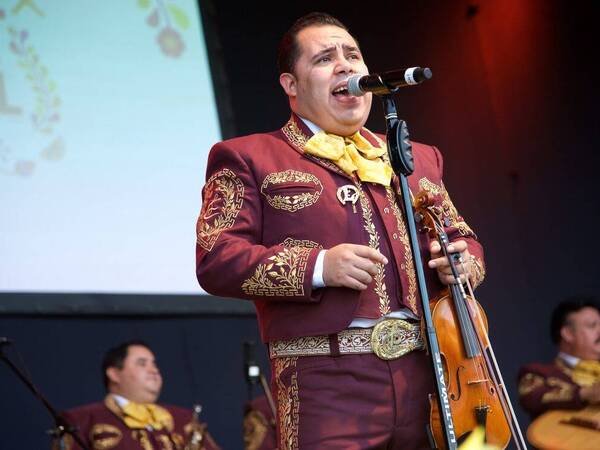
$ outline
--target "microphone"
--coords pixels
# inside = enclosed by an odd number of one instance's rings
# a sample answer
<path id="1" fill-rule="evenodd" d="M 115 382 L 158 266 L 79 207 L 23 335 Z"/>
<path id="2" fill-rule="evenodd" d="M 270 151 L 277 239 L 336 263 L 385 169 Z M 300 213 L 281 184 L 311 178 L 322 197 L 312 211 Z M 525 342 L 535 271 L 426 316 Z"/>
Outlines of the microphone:
<path id="1" fill-rule="evenodd" d="M 432 78 L 432 72 L 429 68 L 413 67 L 407 69 L 384 72 L 379 74 L 361 75 L 357 74 L 348 78 L 347 86 L 349 94 L 353 96 L 362 96 L 368 92 L 372 92 L 377 95 L 385 95 L 394 92 L 399 88 L 419 84 L 424 81 Z"/>

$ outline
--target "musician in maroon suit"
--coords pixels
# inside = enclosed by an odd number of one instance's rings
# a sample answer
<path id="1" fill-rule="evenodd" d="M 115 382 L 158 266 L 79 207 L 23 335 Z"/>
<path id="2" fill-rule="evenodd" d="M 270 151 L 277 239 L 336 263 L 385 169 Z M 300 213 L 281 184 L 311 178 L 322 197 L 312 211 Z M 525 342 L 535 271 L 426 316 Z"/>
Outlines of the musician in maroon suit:
<path id="1" fill-rule="evenodd" d="M 518 377 L 518 384 L 520 403 L 533 419 L 547 411 L 561 409 L 580 409 L 590 404 L 600 404 L 600 306 L 593 298 L 579 297 L 563 301 L 553 311 L 551 321 L 551 337 L 558 346 L 559 353 L 552 363 L 531 363 L 521 368 Z"/>
<path id="2" fill-rule="evenodd" d="M 369 73 L 357 43 L 342 23 L 327 14 L 313 13 L 298 20 L 282 39 L 279 51 L 280 84 L 289 98 L 292 116 L 278 131 L 227 140 L 214 146 L 210 153 L 201 213 L 197 225 L 197 276 L 204 290 L 216 295 L 254 300 L 263 341 L 268 342 L 272 367 L 272 388 L 278 410 L 278 449 L 394 448 L 399 449 L 429 448 L 425 428 L 429 420 L 428 393 L 434 392 L 432 369 L 420 335 L 420 303 L 406 223 L 398 197 L 398 182 L 389 164 L 384 140 L 364 127 L 371 107 L 371 94 L 355 98 L 347 93 L 347 80 L 351 75 Z M 452 242 L 451 251 L 462 253 L 461 278 L 478 285 L 484 275 L 483 254 L 475 235 L 455 209 L 442 182 L 442 157 L 435 147 L 412 142 L 416 170 L 408 179 L 413 194 L 426 189 L 434 198 Z M 429 244 L 427 235 L 419 234 L 430 292 L 432 296 L 453 279 L 437 243 Z"/>
<path id="3" fill-rule="evenodd" d="M 206 430 L 206 425 L 197 421 L 190 410 L 170 405 L 160 405 L 156 403 L 162 386 L 162 378 L 153 354 L 146 344 L 140 341 L 129 341 L 110 349 L 106 354 L 103 363 L 104 382 L 108 393 L 103 402 L 94 403 L 69 410 L 63 414 L 68 423 L 77 428 L 79 435 L 88 449 L 119 450 L 217 450 L 220 449 Z M 68 434 L 64 442 L 66 450 L 81 449 Z M 58 441 L 52 447 L 56 450 L 62 448 Z"/>

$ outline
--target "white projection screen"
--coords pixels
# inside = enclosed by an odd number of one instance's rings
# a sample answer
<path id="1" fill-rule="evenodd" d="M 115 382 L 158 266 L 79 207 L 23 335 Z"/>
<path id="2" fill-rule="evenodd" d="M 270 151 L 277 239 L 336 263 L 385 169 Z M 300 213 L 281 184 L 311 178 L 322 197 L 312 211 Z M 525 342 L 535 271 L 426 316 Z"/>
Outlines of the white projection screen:
<path id="1" fill-rule="evenodd" d="M 194 275 L 195 228 L 208 151 L 221 135 L 198 4 L 193 0 L 29 0 L 9 0 L 0 2 L 0 292 L 9 293 L 192 294 L 201 292 Z"/>

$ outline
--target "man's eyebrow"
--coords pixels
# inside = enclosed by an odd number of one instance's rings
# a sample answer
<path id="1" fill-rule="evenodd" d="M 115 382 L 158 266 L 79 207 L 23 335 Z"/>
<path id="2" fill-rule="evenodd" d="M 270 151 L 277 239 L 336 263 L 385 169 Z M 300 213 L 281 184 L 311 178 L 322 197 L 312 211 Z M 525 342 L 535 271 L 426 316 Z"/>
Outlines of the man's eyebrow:
<path id="1" fill-rule="evenodd" d="M 316 60 L 321 57 L 325 55 L 333 53 L 336 49 L 336 45 L 332 45 L 326 48 L 325 48 L 314 55 L 313 60 Z M 347 44 L 342 44 L 342 46 L 343 50 L 347 52 L 350 51 L 355 51 L 360 53 L 360 49 L 356 46 L 351 45 Z"/>
<path id="2" fill-rule="evenodd" d="M 323 56 L 334 52 L 336 47 L 333 45 L 332 45 L 320 51 L 316 54 L 314 55 L 312 59 L 315 60 Z"/>

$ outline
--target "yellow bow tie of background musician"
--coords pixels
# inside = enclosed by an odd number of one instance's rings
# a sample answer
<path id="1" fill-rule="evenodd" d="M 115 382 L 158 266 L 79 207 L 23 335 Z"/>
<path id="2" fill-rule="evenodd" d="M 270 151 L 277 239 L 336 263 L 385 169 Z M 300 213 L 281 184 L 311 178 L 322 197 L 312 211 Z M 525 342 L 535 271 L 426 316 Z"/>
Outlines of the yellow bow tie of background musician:
<path id="1" fill-rule="evenodd" d="M 320 131 L 308 140 L 304 147 L 306 153 L 332 161 L 347 174 L 352 176 L 355 171 L 360 180 L 390 186 L 393 171 L 390 165 L 382 160 L 381 156 L 385 154 L 387 150 L 385 146 L 379 148 L 374 146 L 358 132 L 348 137 L 343 137 Z"/>
<path id="2" fill-rule="evenodd" d="M 592 360 L 580 360 L 573 369 L 572 377 L 575 382 L 576 383 L 581 386 L 590 386 L 596 383 L 600 382 L 600 361 Z"/>
<path id="3" fill-rule="evenodd" d="M 128 402 L 122 409 L 124 416 L 123 420 L 128 427 L 132 429 L 146 428 L 150 427 L 155 430 L 161 430 L 164 428 L 169 428 L 172 421 L 172 416 L 166 409 L 154 404 L 141 404 L 133 402 Z"/>

